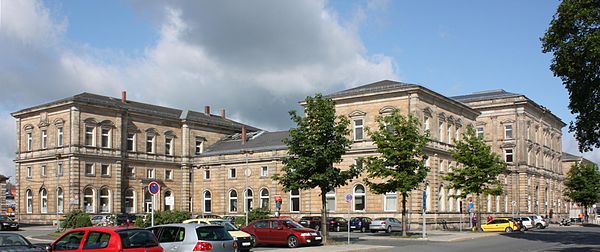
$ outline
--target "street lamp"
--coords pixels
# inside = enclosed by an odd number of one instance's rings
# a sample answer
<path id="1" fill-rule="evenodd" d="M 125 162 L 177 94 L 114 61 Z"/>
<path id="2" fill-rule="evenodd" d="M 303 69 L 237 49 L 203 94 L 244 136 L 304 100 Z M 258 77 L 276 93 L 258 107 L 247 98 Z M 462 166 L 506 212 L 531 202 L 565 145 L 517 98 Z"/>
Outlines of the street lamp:
<path id="1" fill-rule="evenodd" d="M 251 170 L 248 166 L 248 163 L 249 155 L 254 153 L 253 152 L 252 150 L 241 149 L 240 153 L 245 155 L 245 169 L 244 173 L 245 177 L 244 202 L 245 222 L 245 225 L 248 225 L 248 212 L 250 205 L 248 201 L 248 179 L 251 175 Z"/>

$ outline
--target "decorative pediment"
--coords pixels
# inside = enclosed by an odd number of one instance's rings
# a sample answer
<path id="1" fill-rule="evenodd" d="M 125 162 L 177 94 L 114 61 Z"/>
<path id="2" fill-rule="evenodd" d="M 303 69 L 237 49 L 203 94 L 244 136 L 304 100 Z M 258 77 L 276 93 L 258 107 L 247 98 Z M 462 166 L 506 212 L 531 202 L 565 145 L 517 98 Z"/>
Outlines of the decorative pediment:
<path id="1" fill-rule="evenodd" d="M 97 125 L 97 121 L 93 118 L 88 118 L 84 120 L 84 123 L 87 125 L 95 125 L 93 126 Z"/>
<path id="2" fill-rule="evenodd" d="M 442 121 L 445 121 L 446 117 L 445 113 L 443 112 L 442 112 L 438 114 L 438 119 Z"/>
<path id="3" fill-rule="evenodd" d="M 157 131 L 153 128 L 149 128 L 145 130 L 146 134 L 153 135 L 157 135 Z"/>
<path id="4" fill-rule="evenodd" d="M 103 127 L 106 127 L 115 128 L 115 126 L 113 122 L 109 120 L 105 120 L 99 123 L 99 125 Z"/>
<path id="5" fill-rule="evenodd" d="M 462 119 L 461 118 L 457 118 L 455 121 L 455 125 L 458 127 L 462 127 L 463 123 Z"/>
<path id="6" fill-rule="evenodd" d="M 64 120 L 62 118 L 58 118 L 54 120 L 53 123 L 54 125 L 59 126 L 63 126 L 64 124 Z"/>
<path id="7" fill-rule="evenodd" d="M 511 124 L 515 122 L 515 121 L 511 119 L 509 119 L 501 121 L 501 124 Z"/>
<path id="8" fill-rule="evenodd" d="M 450 123 L 454 123 L 454 116 L 450 115 L 447 117 L 447 121 Z"/>
<path id="9" fill-rule="evenodd" d="M 39 128 L 46 128 L 51 124 L 46 120 L 44 121 L 40 121 L 38 125 Z"/>
<path id="10" fill-rule="evenodd" d="M 359 117 L 367 115 L 365 114 L 367 113 L 359 110 L 355 110 L 353 111 L 347 115 L 352 118 L 353 117 Z"/>
<path id="11" fill-rule="evenodd" d="M 506 142 L 502 144 L 501 147 L 504 148 L 512 148 L 516 146 L 515 143 L 511 142 Z"/>
<path id="12" fill-rule="evenodd" d="M 423 113 L 429 116 L 433 115 L 433 110 L 432 112 L 431 108 L 427 107 L 423 109 Z"/>
<path id="13" fill-rule="evenodd" d="M 164 134 L 165 137 L 176 138 L 176 136 L 174 132 L 170 130 L 168 132 L 167 130 Z"/>
<path id="14" fill-rule="evenodd" d="M 479 126 L 485 126 L 487 123 L 486 122 L 478 121 L 474 123 L 476 124 L 474 125 Z"/>
<path id="15" fill-rule="evenodd" d="M 24 131 L 29 132 L 31 132 L 34 128 L 35 127 L 31 124 L 27 124 L 23 127 Z"/>
<path id="16" fill-rule="evenodd" d="M 396 108 L 392 106 L 386 106 L 384 107 L 379 110 L 379 114 L 383 114 L 381 115 L 387 114 L 391 114 L 395 109 L 396 111 Z"/>
<path id="17" fill-rule="evenodd" d="M 131 133 L 140 132 L 138 128 L 134 123 L 130 122 L 128 122 L 127 125 L 127 132 L 133 132 Z"/>

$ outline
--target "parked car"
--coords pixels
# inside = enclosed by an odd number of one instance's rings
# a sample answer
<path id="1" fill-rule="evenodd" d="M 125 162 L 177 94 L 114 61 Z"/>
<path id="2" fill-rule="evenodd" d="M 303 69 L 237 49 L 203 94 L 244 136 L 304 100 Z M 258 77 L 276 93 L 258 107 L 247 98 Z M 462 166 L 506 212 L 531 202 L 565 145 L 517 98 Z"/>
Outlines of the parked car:
<path id="1" fill-rule="evenodd" d="M 7 216 L 0 216 L 0 230 L 18 230 L 19 228 L 19 223 L 15 221 L 11 218 Z"/>
<path id="2" fill-rule="evenodd" d="M 347 231 L 348 229 L 348 221 L 345 219 L 341 217 L 329 217 L 327 223 L 328 223 L 329 231 L 336 231 L 334 232 Z"/>
<path id="3" fill-rule="evenodd" d="M 518 219 L 517 220 L 521 221 L 522 225 L 525 227 L 525 230 L 529 229 L 534 228 L 534 226 L 533 222 L 531 218 L 527 216 L 519 216 L 514 218 Z"/>
<path id="4" fill-rule="evenodd" d="M 321 227 L 321 216 L 303 216 L 299 221 L 298 223 L 303 226 L 309 228 L 317 230 L 315 231 L 320 231 Z"/>
<path id="5" fill-rule="evenodd" d="M 249 251 L 253 247 L 255 243 L 254 239 L 251 235 L 247 233 L 242 231 L 234 225 L 222 219 L 199 218 L 197 219 L 191 219 L 183 221 L 184 224 L 189 223 L 193 223 L 209 225 L 219 225 L 224 226 L 230 235 L 235 238 L 238 244 L 239 251 Z"/>
<path id="6" fill-rule="evenodd" d="M 112 251 L 135 252 L 165 252 L 159 244 L 155 236 L 150 231 L 143 229 L 128 229 L 120 227 L 86 227 L 73 229 L 68 231 L 49 245 L 46 249 L 48 251 L 67 251 L 71 252 L 95 251 Z"/>
<path id="7" fill-rule="evenodd" d="M 202 218 L 217 219 L 223 219 L 223 217 L 219 215 L 211 214 L 207 214 L 201 215 L 203 214 L 197 214 L 199 215 L 194 215 L 193 218 L 196 219 Z"/>
<path id="8" fill-rule="evenodd" d="M 42 246 L 37 246 L 30 243 L 26 238 L 19 234 L 13 233 L 0 233 L 0 251 L 11 251 L 34 252 L 41 252 L 47 250 Z"/>
<path id="9" fill-rule="evenodd" d="M 268 219 L 264 220 L 258 220 L 251 223 L 247 226 L 242 228 L 241 230 L 250 234 L 255 237 L 256 244 L 263 244 L 286 245 L 291 248 L 303 245 L 316 245 L 321 244 L 322 240 L 321 233 L 311 228 L 306 228 L 290 219 Z"/>
<path id="10" fill-rule="evenodd" d="M 218 225 L 186 224 L 167 224 L 165 225 L 160 225 L 149 228 L 148 229 L 157 236 L 161 247 L 166 251 L 174 252 L 195 251 L 228 252 L 237 250 L 237 244 L 234 239 L 226 230 L 224 226 Z"/>
<path id="11" fill-rule="evenodd" d="M 502 232 L 503 231 L 509 233 L 507 232 L 512 232 L 516 230 L 519 230 L 520 228 L 516 222 L 510 218 L 503 218 L 499 217 L 492 220 L 486 224 L 482 224 L 481 227 L 483 231 L 488 232 L 498 231 Z"/>
<path id="12" fill-rule="evenodd" d="M 136 215 L 128 214 L 118 214 L 116 218 L 116 225 L 119 226 L 123 226 L 127 227 L 132 226 L 134 225 L 137 217 Z"/>
<path id="13" fill-rule="evenodd" d="M 373 233 L 380 231 L 384 231 L 387 233 L 389 233 L 393 231 L 401 231 L 402 227 L 401 223 L 398 219 L 390 217 L 381 217 L 373 220 L 369 226 L 370 231 Z"/>
<path id="14" fill-rule="evenodd" d="M 549 226 L 549 224 L 543 217 L 538 215 L 533 215 L 535 216 L 529 216 L 533 221 L 535 227 L 539 229 L 544 229 Z"/>
<path id="15" fill-rule="evenodd" d="M 106 226 L 109 222 L 109 216 L 107 215 L 95 215 L 91 217 L 91 222 L 93 226 Z"/>
<path id="16" fill-rule="evenodd" d="M 366 232 L 368 229 L 369 231 L 369 225 L 371 224 L 372 220 L 371 218 L 367 217 L 352 217 L 350 220 L 350 227 L 351 231 L 356 230 L 360 230 L 360 232 Z"/>
<path id="17" fill-rule="evenodd" d="M 236 226 L 236 216 L 223 216 L 222 219 L 229 222 L 230 223 L 235 226 Z"/>

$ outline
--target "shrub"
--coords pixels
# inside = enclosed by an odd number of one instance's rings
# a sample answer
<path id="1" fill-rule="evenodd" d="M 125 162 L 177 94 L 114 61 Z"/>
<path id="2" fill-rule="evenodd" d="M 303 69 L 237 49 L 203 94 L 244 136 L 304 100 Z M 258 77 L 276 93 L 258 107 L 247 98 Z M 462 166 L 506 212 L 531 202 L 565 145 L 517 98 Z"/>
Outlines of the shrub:
<path id="1" fill-rule="evenodd" d="M 71 211 L 67 214 L 67 215 L 63 224 L 65 228 L 72 228 L 85 227 L 92 226 L 91 220 L 89 214 L 85 213 L 81 210 L 80 209 L 76 209 Z"/>
<path id="2" fill-rule="evenodd" d="M 266 219 L 270 217 L 271 215 L 271 214 L 270 210 L 263 208 L 259 208 L 257 209 L 252 209 L 248 214 L 249 223 L 250 222 L 257 220 Z"/>
<path id="3" fill-rule="evenodd" d="M 183 221 L 191 218 L 191 213 L 182 211 L 174 210 L 176 211 L 155 211 L 154 216 L 154 224 L 157 225 L 165 224 L 182 223 Z M 140 227 L 150 227 L 152 220 L 151 212 L 144 217 L 138 217 L 136 220 L 136 225 Z"/>

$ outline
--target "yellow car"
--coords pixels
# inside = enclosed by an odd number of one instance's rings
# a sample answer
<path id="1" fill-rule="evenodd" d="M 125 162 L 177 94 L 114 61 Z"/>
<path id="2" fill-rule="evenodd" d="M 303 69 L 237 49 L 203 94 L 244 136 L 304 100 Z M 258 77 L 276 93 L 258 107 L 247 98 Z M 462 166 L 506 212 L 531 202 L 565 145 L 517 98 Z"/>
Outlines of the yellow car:
<path id="1" fill-rule="evenodd" d="M 512 219 L 508 218 L 496 218 L 486 224 L 481 225 L 482 230 L 488 232 L 498 231 L 503 232 L 501 231 L 508 232 L 512 232 L 516 230 L 519 230 L 519 227 Z"/>
<path id="2" fill-rule="evenodd" d="M 239 251 L 249 251 L 255 244 L 255 239 L 249 234 L 245 232 L 240 230 L 229 222 L 225 220 L 221 219 L 207 218 L 199 218 L 197 219 L 191 219 L 183 221 L 182 223 L 214 224 L 216 225 L 220 225 L 224 226 L 231 236 L 232 236 L 237 240 L 238 244 Z"/>

